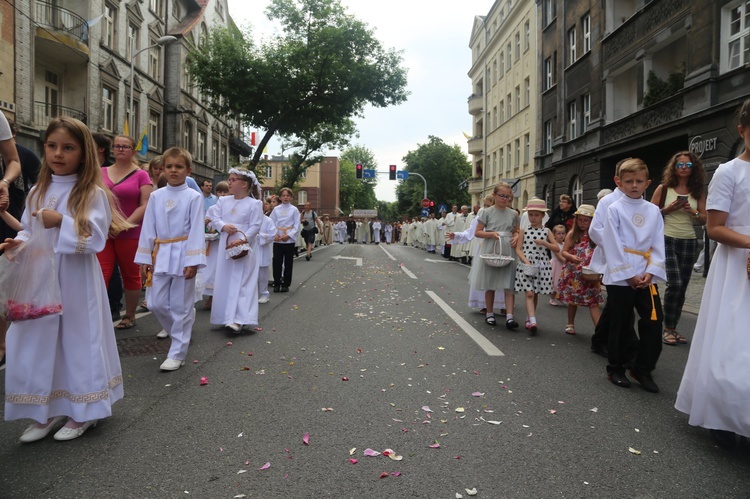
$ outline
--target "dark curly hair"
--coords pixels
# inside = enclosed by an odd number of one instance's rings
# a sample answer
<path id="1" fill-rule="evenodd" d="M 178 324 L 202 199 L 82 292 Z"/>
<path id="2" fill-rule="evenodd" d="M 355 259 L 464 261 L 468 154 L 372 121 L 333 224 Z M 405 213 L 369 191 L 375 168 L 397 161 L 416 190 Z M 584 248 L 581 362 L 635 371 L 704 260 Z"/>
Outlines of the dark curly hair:
<path id="1" fill-rule="evenodd" d="M 692 152 L 688 151 L 680 151 L 672 156 L 665 167 L 662 176 L 662 181 L 665 186 L 675 188 L 678 184 L 678 178 L 676 174 L 677 169 L 676 166 L 678 157 L 683 156 L 688 156 L 692 165 L 691 174 L 688 180 L 688 186 L 690 194 L 697 200 L 701 199 L 704 196 L 706 176 L 704 167 L 699 157 Z"/>

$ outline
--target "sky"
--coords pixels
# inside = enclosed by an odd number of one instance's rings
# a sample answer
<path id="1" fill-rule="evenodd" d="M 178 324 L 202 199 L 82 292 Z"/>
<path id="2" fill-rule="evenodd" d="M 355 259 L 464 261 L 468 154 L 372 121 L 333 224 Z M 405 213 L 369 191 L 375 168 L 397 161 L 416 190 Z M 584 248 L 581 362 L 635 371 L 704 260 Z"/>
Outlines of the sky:
<path id="1" fill-rule="evenodd" d="M 396 164 L 400 171 L 403 166 L 402 158 L 410 151 L 427 142 L 430 135 L 437 136 L 449 145 L 458 144 L 466 154 L 468 144 L 462 132 L 471 133 L 471 117 L 468 113 L 467 99 L 472 90 L 471 81 L 467 75 L 471 64 L 469 41 L 475 16 L 488 14 L 494 0 L 340 0 L 349 12 L 375 30 L 375 35 L 386 49 L 402 50 L 403 65 L 408 71 L 408 101 L 400 105 L 383 108 L 366 107 L 363 118 L 356 120 L 359 136 L 352 139 L 352 145 L 361 145 L 373 151 L 380 172 L 387 172 L 389 164 Z M 239 27 L 251 26 L 256 37 L 268 37 L 277 29 L 264 16 L 268 0 L 229 0 L 229 13 Z M 377 198 L 384 201 L 395 201 L 396 181 L 389 181 L 387 175 L 381 174 L 375 190 Z M 280 141 L 274 140 L 269 144 L 268 153 L 274 155 L 281 154 Z M 328 150 L 328 155 L 339 155 L 340 151 Z M 408 182 L 422 182 L 417 178 Z"/>

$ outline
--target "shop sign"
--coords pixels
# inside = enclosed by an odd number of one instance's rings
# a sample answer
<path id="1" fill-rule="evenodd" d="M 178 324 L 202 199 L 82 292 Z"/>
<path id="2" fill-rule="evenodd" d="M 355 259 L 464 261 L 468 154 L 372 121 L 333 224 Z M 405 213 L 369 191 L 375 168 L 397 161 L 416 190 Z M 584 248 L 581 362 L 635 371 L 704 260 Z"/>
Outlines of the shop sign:
<path id="1" fill-rule="evenodd" d="M 700 158 L 705 152 L 709 152 L 717 149 L 718 143 L 718 137 L 712 137 L 704 139 L 702 136 L 699 135 L 692 138 L 689 145 L 689 150 L 695 154 Z"/>

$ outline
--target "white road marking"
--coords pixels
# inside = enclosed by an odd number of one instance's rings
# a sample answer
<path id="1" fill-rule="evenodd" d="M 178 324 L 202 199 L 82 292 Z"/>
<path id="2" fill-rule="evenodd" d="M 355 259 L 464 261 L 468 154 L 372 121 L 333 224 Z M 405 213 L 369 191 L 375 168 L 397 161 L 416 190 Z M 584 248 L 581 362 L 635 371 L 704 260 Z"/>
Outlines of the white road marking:
<path id="1" fill-rule="evenodd" d="M 349 257 L 337 255 L 337 256 L 331 258 L 339 260 L 337 259 L 355 260 L 356 262 L 356 266 L 362 266 L 363 262 L 362 263 L 362 258 L 354 257 Z"/>
<path id="2" fill-rule="evenodd" d="M 403 272 L 404 271 L 410 278 L 414 279 L 417 279 L 417 276 L 415 275 L 402 264 L 400 266 Z"/>
<path id="3" fill-rule="evenodd" d="M 379 244 L 381 245 L 378 245 L 386 254 L 390 259 L 395 261 L 396 259 L 392 254 L 387 251 L 383 245 L 384 244 Z"/>
<path id="4" fill-rule="evenodd" d="M 489 356 L 504 356 L 504 353 L 500 350 L 472 326 L 455 311 L 436 294 L 434 292 L 427 290 L 426 293 L 432 298 L 434 302 L 444 310 L 448 315 L 452 319 L 456 322 L 458 326 L 462 328 L 467 335 L 477 343 L 479 347 L 483 349 Z"/>
<path id="5" fill-rule="evenodd" d="M 435 263 L 456 263 L 456 262 L 448 260 L 443 259 L 443 260 L 432 259 L 426 258 L 425 261 Z"/>

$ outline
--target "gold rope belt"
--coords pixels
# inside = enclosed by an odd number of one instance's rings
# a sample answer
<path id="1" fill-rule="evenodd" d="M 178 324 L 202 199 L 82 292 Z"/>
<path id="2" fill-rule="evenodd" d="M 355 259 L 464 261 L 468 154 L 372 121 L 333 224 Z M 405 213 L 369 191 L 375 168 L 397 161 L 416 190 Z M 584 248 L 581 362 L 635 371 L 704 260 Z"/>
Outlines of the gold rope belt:
<path id="1" fill-rule="evenodd" d="M 651 318 L 652 322 L 657 320 L 657 315 L 655 307 L 655 301 L 654 297 L 657 293 L 656 287 L 654 284 L 650 284 L 649 287 L 652 306 L 652 311 Z M 624 248 L 624 252 L 634 254 L 644 257 L 647 261 L 647 266 L 649 266 L 651 262 L 651 249 L 645 252 L 628 248 Z"/>
<path id="2" fill-rule="evenodd" d="M 294 226 L 291 226 L 287 227 L 277 227 L 276 229 L 277 231 L 281 231 L 283 232 L 283 236 L 285 236 L 287 235 L 287 231 L 294 228 Z"/>
<path id="3" fill-rule="evenodd" d="M 184 241 L 188 239 L 188 235 L 185 235 L 177 238 L 165 239 L 155 239 L 154 246 L 152 253 L 152 261 L 151 270 L 147 272 L 146 276 L 146 280 L 145 287 L 151 287 L 152 285 L 153 270 L 155 269 L 156 260 L 161 244 L 168 244 L 176 242 Z"/>

